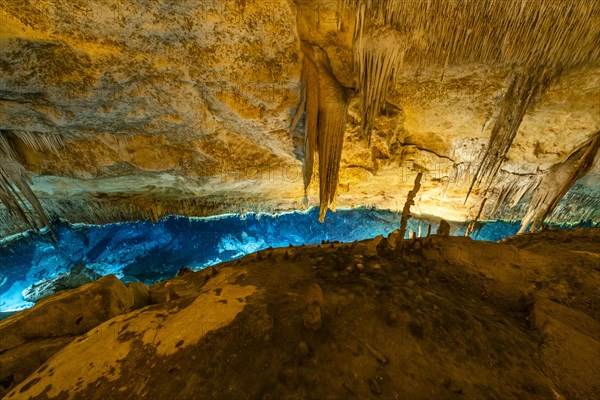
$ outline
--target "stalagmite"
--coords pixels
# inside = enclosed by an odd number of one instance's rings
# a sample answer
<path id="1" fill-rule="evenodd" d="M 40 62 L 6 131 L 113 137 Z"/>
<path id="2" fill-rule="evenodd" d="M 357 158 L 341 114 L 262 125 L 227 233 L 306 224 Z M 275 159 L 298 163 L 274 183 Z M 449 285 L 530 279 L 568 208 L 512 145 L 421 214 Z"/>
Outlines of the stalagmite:
<path id="1" fill-rule="evenodd" d="M 410 216 L 410 209 L 411 205 L 414 205 L 414 199 L 420 188 L 420 184 L 422 176 L 422 172 L 419 172 L 416 177 L 414 182 L 414 186 L 412 190 L 408 193 L 406 201 L 404 205 L 403 211 L 401 219 L 400 230 L 400 235 L 399 239 L 403 240 L 405 235 L 407 223 Z"/>
<path id="2" fill-rule="evenodd" d="M 442 219 L 441 221 L 440 219 L 440 223 L 436 232 L 437 237 L 438 236 L 445 237 L 449 236 L 450 232 L 450 226 L 448 222 Z"/>
<path id="3" fill-rule="evenodd" d="M 339 168 L 346 122 L 347 109 L 348 105 L 341 87 L 331 72 L 326 55 L 319 49 L 314 49 L 308 45 L 303 45 L 304 56 L 303 75 L 306 87 L 306 116 L 304 176 L 305 200 L 306 202 L 306 192 L 310 184 L 313 172 L 314 154 L 317 150 L 319 157 L 319 177 L 320 211 L 319 221 L 323 221 L 328 208 L 335 209 L 335 199 L 339 175 Z"/>
<path id="4" fill-rule="evenodd" d="M 487 198 L 484 198 L 481 204 L 478 212 L 474 219 L 470 222 L 466 230 L 465 236 L 468 237 L 473 233 L 476 227 L 478 219 L 479 219 L 484 208 Z"/>

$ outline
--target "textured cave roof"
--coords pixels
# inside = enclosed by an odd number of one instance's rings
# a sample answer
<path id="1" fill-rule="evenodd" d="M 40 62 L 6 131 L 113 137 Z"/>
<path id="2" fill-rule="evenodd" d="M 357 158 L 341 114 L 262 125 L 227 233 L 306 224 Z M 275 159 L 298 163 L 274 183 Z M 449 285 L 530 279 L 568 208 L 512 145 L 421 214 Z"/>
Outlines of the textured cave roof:
<path id="1" fill-rule="evenodd" d="M 313 171 L 302 167 L 318 147 L 314 178 L 306 193 L 306 203 L 346 207 L 365 206 L 401 210 L 418 171 L 425 174 L 413 211 L 461 221 L 474 217 L 487 198 L 481 218 L 530 219 L 566 221 L 599 220 L 597 140 L 600 124 L 600 89 L 599 6 L 593 1 L 490 2 L 296 1 L 141 2 L 89 1 L 72 2 L 28 1 L 17 3 L 1 0 L 0 53 L 0 134 L 5 180 L 21 185 L 13 194 L 20 192 L 30 201 L 0 208 L 0 233 L 5 234 L 26 228 L 16 209 L 21 207 L 34 227 L 47 223 L 43 216 L 89 222 L 158 217 L 170 214 L 209 215 L 225 212 L 277 211 L 303 208 L 304 186 Z M 316 102 L 309 95 L 317 87 L 323 98 Z M 309 131 L 320 138 L 310 146 Z"/>

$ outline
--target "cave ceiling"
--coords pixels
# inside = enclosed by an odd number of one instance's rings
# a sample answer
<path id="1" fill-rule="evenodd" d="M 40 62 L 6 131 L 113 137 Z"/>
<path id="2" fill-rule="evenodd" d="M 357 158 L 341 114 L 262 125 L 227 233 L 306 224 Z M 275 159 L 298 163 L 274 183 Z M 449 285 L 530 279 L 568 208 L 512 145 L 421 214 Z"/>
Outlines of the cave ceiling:
<path id="1" fill-rule="evenodd" d="M 7 234 L 60 217 L 76 222 L 104 222 L 179 214 L 200 216 L 231 212 L 277 212 L 321 205 L 323 219 L 328 208 L 364 206 L 401 211 L 418 173 L 424 174 L 412 212 L 463 221 L 475 217 L 485 199 L 481 218 L 522 219 L 539 224 L 549 219 L 566 222 L 599 221 L 598 152 L 600 133 L 600 6 L 594 1 L 478 2 L 334 0 L 209 0 L 180 2 L 131 0 L 21 1 L 0 0 L 0 173 L 0 233 Z"/>

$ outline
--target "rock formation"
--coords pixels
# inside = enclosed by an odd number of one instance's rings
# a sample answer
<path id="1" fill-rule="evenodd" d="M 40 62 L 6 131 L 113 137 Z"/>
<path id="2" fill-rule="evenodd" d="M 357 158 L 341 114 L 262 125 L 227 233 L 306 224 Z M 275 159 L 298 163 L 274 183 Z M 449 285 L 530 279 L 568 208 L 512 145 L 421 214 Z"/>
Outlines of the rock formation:
<path id="1" fill-rule="evenodd" d="M 600 224 L 600 30 L 600 5 L 594 0 L 481 1 L 311 0 L 92 1 L 0 0 L 0 291 L 36 303 L 33 307 L 0 321 L 0 398 L 148 399 L 463 398 L 590 399 L 600 393 L 600 285 L 597 229 L 553 231 L 548 222 Z M 496 243 L 471 240 L 479 222 L 492 219 L 522 234 Z M 211 216 L 239 212 L 236 235 L 224 233 L 225 216 L 201 234 L 185 228 L 198 222 L 177 216 Z M 261 213 L 300 210 L 315 205 L 299 230 L 296 219 L 260 222 Z M 335 207 L 372 209 L 372 219 L 345 220 Z M 99 224 L 133 220 L 126 227 L 71 225 L 78 222 Z M 24 231 L 15 250 L 3 238 Z M 331 235 L 323 227 L 341 226 L 342 237 Z M 427 219 L 409 221 L 411 210 Z M 24 253 L 29 270 L 17 268 Z M 464 227 L 466 236 L 450 237 Z M 13 300 L 0 297 L 2 308 Z"/>
<path id="2" fill-rule="evenodd" d="M 305 162 L 303 172 L 304 179 L 305 201 L 313 172 L 314 153 L 318 151 L 319 159 L 319 179 L 320 213 L 319 219 L 322 223 L 328 208 L 332 204 L 335 211 L 335 199 L 337 190 L 342 147 L 346 126 L 347 104 L 343 91 L 333 74 L 326 55 L 318 49 L 313 49 L 308 46 L 303 47 L 304 57 L 303 78 L 305 88 L 302 95 L 301 105 L 306 104 L 306 113 L 304 153 Z M 304 107 L 299 107 L 296 113 L 301 113 Z"/>
<path id="3" fill-rule="evenodd" d="M 306 298 L 306 302 L 303 319 L 305 327 L 311 330 L 318 330 L 321 328 L 322 320 L 323 298 L 322 290 L 318 284 L 311 284 L 307 291 Z"/>
<path id="4" fill-rule="evenodd" d="M 421 185 L 422 172 L 419 172 L 416 177 L 414 182 L 414 186 L 412 190 L 408 193 L 406 201 L 403 210 L 401 218 L 400 229 L 400 241 L 405 237 L 405 233 L 408 220 L 410 217 L 410 210 L 411 206 L 415 204 L 415 197 L 420 189 Z"/>
<path id="5" fill-rule="evenodd" d="M 76 289 L 63 291 L 40 301 L 32 308 L 0 322 L 0 336 L 2 340 L 0 346 L 0 396 L 6 394 L 7 389 L 14 386 L 27 377 L 63 347 L 100 324 L 118 315 L 126 313 L 149 304 L 148 298 L 141 297 L 139 288 L 132 291 L 111 274 Z M 103 332 L 97 332 L 98 338 Z"/>
<path id="6" fill-rule="evenodd" d="M 542 398 L 592 399 L 600 389 L 597 372 L 600 368 L 600 285 L 598 281 L 598 229 L 581 229 L 572 231 L 546 231 L 515 236 L 498 243 L 475 241 L 465 237 L 430 237 L 405 240 L 405 245 L 395 249 L 383 248 L 366 258 L 364 250 L 382 242 L 382 238 L 355 243 L 294 247 L 293 257 L 283 258 L 290 248 L 271 249 L 261 262 L 253 255 L 197 272 L 192 272 L 149 287 L 152 303 L 136 303 L 135 294 L 111 275 L 77 289 L 60 292 L 37 303 L 33 308 L 0 322 L 0 394 L 7 398 L 56 398 L 91 399 L 118 398 L 395 398 Z M 320 326 L 318 330 L 306 329 L 301 317 L 313 305 L 321 317 L 309 320 L 308 328 Z M 361 260 L 362 268 L 346 270 L 350 260 Z"/>
<path id="7" fill-rule="evenodd" d="M 419 212 L 461 222 L 476 213 L 484 197 L 488 199 L 480 217 L 518 220 L 529 214 L 537 226 L 550 219 L 566 222 L 599 219 L 598 163 L 589 161 L 576 175 L 556 172 L 581 145 L 591 141 L 600 128 L 598 99 L 600 54 L 597 42 L 599 7 L 591 0 L 516 2 L 321 0 L 232 1 L 218 0 L 184 4 L 80 1 L 76 4 L 40 0 L 35 2 L 2 2 L 0 36 L 0 236 L 46 225 L 55 218 L 94 223 L 148 218 L 154 221 L 168 214 L 211 215 L 229 212 L 293 210 L 304 207 L 302 203 L 321 205 L 321 219 L 328 208 L 366 205 L 400 211 L 416 172 L 424 172 Z M 542 181 L 561 179 L 559 195 L 550 208 L 543 204 Z M 311 180 L 315 162 L 318 166 L 318 179 Z"/>
<path id="8" fill-rule="evenodd" d="M 54 278 L 45 278 L 35 283 L 27 288 L 22 292 L 24 300 L 30 302 L 35 302 L 42 298 L 50 295 L 62 290 L 73 289 L 94 281 L 101 277 L 101 276 L 92 270 L 87 268 L 82 263 L 73 267 L 68 273 L 62 274 Z"/>
<path id="9" fill-rule="evenodd" d="M 438 228 L 436 232 L 436 235 L 440 236 L 445 237 L 449 236 L 450 232 L 450 226 L 447 221 L 443 220 L 441 220 Z"/>

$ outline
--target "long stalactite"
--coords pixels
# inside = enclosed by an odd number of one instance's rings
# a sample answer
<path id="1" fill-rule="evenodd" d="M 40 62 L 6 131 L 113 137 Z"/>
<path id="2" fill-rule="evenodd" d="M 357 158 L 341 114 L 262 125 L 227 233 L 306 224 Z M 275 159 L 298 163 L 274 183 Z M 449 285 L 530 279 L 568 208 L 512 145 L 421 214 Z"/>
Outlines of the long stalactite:
<path id="1" fill-rule="evenodd" d="M 495 121 L 487 147 L 481 159 L 466 196 L 468 198 L 473 188 L 486 181 L 489 188 L 503 163 L 517 134 L 519 127 L 532 100 L 543 93 L 551 81 L 558 77 L 559 71 L 543 68 L 536 68 L 525 72 L 515 72 L 511 78 L 498 116 Z"/>
<path id="2" fill-rule="evenodd" d="M 378 29 L 360 38 L 355 46 L 355 57 L 358 88 L 361 100 L 361 109 L 363 114 L 362 123 L 362 129 L 370 146 L 371 136 L 375 120 L 385 102 L 389 89 L 395 85 L 395 78 L 402 64 L 405 48 L 401 39 L 394 30 L 386 29 Z"/>
<path id="3" fill-rule="evenodd" d="M 551 215 L 567 192 L 577 180 L 581 178 L 599 162 L 600 136 L 600 131 L 596 133 L 587 141 L 571 153 L 571 154 L 563 163 L 553 166 L 544 177 L 542 181 L 535 191 L 527 213 L 523 219 L 519 233 L 524 232 L 529 227 L 530 232 L 540 227 L 544 222 Z"/>
<path id="4" fill-rule="evenodd" d="M 465 202 L 472 191 L 484 185 L 484 196 L 498 180 L 498 175 L 528 110 L 544 93 L 547 87 L 560 78 L 564 72 L 600 62 L 599 30 L 596 21 L 600 20 L 600 8 L 593 2 L 582 0 L 559 2 L 548 0 L 517 2 L 474 1 L 464 0 L 453 1 L 437 0 L 407 2 L 392 0 L 339 0 L 339 16 L 353 20 L 355 85 L 361 96 L 362 127 L 365 137 L 370 138 L 375 121 L 386 96 L 396 85 L 390 84 L 404 67 L 439 69 L 443 80 L 444 71 L 452 65 L 482 64 L 510 71 L 503 101 L 493 125 L 487 146 L 475 168 Z M 502 185 L 502 194 L 494 209 L 505 203 L 515 204 L 537 187 L 539 179 L 524 185 Z M 381 32 L 385 32 L 387 40 L 383 40 Z"/>
<path id="5" fill-rule="evenodd" d="M 32 180 L 25 169 L 18 160 L 17 153 L 14 148 L 14 139 L 20 140 L 27 148 L 39 151 L 49 150 L 57 153 L 62 141 L 58 135 L 21 131 L 12 132 L 0 131 L 0 200 L 11 214 L 16 215 L 30 228 L 35 230 L 45 227 L 51 228 L 48 216 L 44 208 L 31 188 Z"/>
<path id="6" fill-rule="evenodd" d="M 305 195 L 305 202 L 307 202 L 307 192 L 313 176 L 315 152 L 318 154 L 320 214 L 319 219 L 323 223 L 328 208 L 335 210 L 335 200 L 339 176 L 339 172 L 347 114 L 348 104 L 342 88 L 332 73 L 327 57 L 320 49 L 316 49 L 308 44 L 303 44 L 304 59 L 303 64 L 303 76 L 304 86 L 301 104 L 305 104 L 306 119 L 305 130 L 304 167 L 303 171 Z"/>
<path id="7" fill-rule="evenodd" d="M 362 114 L 364 134 L 369 137 L 378 108 L 389 89 L 387 85 L 402 64 L 415 66 L 419 68 L 436 67 L 442 70 L 449 66 L 476 63 L 512 68 L 516 71 L 507 91 L 507 101 L 518 99 L 520 105 L 507 107 L 501 118 L 513 118 L 512 122 L 498 121 L 496 131 L 509 129 L 506 135 L 494 135 L 500 139 L 490 144 L 490 153 L 484 162 L 491 170 L 484 170 L 484 177 L 496 168 L 495 149 L 499 150 L 498 160 L 503 159 L 505 146 L 520 121 L 519 114 L 527 109 L 532 95 L 542 91 L 548 79 L 565 70 L 600 61 L 600 48 L 597 44 L 597 21 L 600 16 L 600 9 L 591 2 L 583 0 L 560 2 L 545 0 L 533 2 L 450 1 L 440 0 L 421 1 L 371 0 L 340 0 L 340 16 L 351 16 L 354 26 L 354 59 L 356 84 L 363 100 Z"/>

